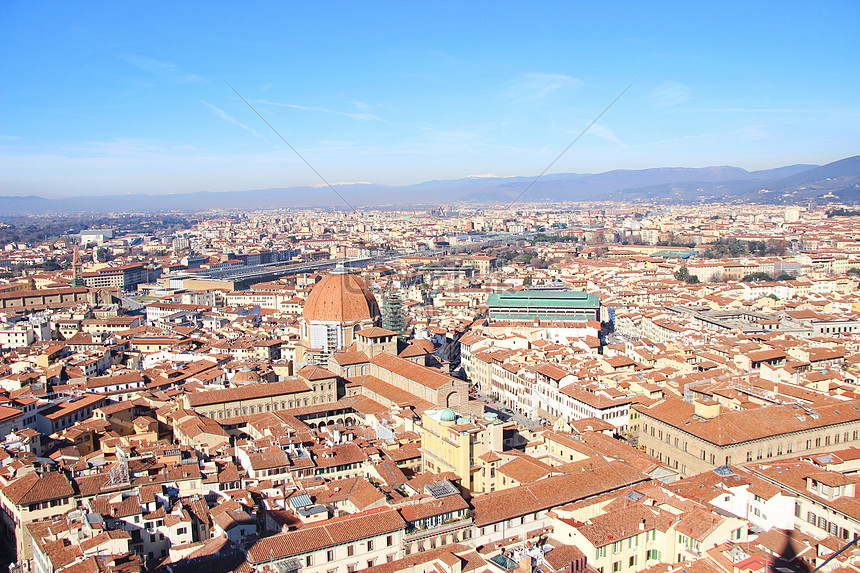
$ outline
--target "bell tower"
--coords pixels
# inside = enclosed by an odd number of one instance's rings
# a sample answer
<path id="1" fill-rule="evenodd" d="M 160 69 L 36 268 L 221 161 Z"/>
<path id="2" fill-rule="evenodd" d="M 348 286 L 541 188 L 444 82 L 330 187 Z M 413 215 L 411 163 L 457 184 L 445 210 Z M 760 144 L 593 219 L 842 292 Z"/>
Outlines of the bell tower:
<path id="1" fill-rule="evenodd" d="M 79 247 L 75 243 L 72 262 L 73 272 L 73 277 L 71 283 L 71 287 L 78 287 L 85 286 L 82 275 L 82 264 L 79 251 Z"/>

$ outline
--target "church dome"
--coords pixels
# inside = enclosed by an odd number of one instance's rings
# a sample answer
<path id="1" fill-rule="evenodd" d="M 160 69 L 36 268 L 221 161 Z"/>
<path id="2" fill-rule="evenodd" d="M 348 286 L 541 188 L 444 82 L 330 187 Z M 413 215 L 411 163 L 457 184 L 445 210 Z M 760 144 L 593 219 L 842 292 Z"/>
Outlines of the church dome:
<path id="1" fill-rule="evenodd" d="M 375 298 L 361 278 L 348 272 L 345 268 L 339 266 L 333 272 L 323 278 L 311 291 L 304 305 L 303 316 L 306 320 L 311 321 L 349 322 L 376 319 L 379 315 L 379 309 Z"/>

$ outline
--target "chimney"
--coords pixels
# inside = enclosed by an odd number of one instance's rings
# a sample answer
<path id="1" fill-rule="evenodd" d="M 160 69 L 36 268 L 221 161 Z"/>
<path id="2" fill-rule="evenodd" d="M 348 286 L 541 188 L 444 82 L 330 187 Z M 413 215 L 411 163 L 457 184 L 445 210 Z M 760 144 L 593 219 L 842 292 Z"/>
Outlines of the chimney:
<path id="1" fill-rule="evenodd" d="M 532 559 L 526 552 L 522 552 L 520 556 L 520 564 L 516 571 L 518 573 L 533 573 Z"/>
<path id="2" fill-rule="evenodd" d="M 646 526 L 646 519 L 644 518 L 642 518 L 639 524 L 639 529 L 640 531 L 644 531 Z"/>

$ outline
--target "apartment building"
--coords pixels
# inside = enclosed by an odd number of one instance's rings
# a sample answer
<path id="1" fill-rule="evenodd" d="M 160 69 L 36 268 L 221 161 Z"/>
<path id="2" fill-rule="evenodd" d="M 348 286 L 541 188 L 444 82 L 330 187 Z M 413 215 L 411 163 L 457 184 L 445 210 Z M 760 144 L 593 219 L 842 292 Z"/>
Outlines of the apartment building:
<path id="1" fill-rule="evenodd" d="M 261 571 L 273 568 L 283 571 L 300 570 L 306 573 L 350 573 L 403 558 L 403 539 L 407 524 L 397 510 L 386 507 L 331 519 L 317 526 L 306 526 L 298 530 L 279 534 L 259 540 L 247 550 L 247 562 L 254 571 Z"/>
<path id="2" fill-rule="evenodd" d="M 668 398 L 650 406 L 634 405 L 640 417 L 639 447 L 662 462 L 679 470 L 682 476 L 689 476 L 724 465 L 741 464 L 763 460 L 777 460 L 795 456 L 826 452 L 838 445 L 843 447 L 860 445 L 860 404 L 853 400 L 841 402 L 831 401 L 813 408 L 796 404 L 768 405 L 746 410 L 723 410 L 717 402 L 697 400 L 692 403 L 676 398 Z"/>
<path id="3" fill-rule="evenodd" d="M 41 474 L 33 471 L 10 481 L 2 480 L 0 487 L 0 506 L 2 513 L 3 538 L 9 554 L 16 555 L 19 560 L 32 559 L 32 538 L 25 534 L 25 526 L 29 523 L 67 512 L 75 508 L 74 488 L 63 472 L 48 472 Z"/>
<path id="4" fill-rule="evenodd" d="M 308 383 L 301 379 L 297 378 L 283 381 L 268 383 L 252 383 L 241 387 L 202 391 L 188 394 L 184 397 L 185 407 L 210 418 L 217 420 L 258 413 L 303 407 L 316 403 L 317 398 Z"/>
<path id="5" fill-rule="evenodd" d="M 422 416 L 421 446 L 422 450 L 422 467 L 424 471 L 440 472 L 452 472 L 459 476 L 463 485 L 470 489 L 475 489 L 476 485 L 473 474 L 478 468 L 477 457 L 492 451 L 501 451 L 504 447 L 504 426 L 494 414 L 487 414 L 481 419 L 460 417 L 452 408 L 442 410 L 427 410 Z"/>
<path id="6" fill-rule="evenodd" d="M 793 529 L 820 539 L 831 535 L 845 540 L 856 539 L 860 534 L 860 516 L 854 508 L 856 501 L 856 476 L 848 475 L 828 469 L 828 461 L 839 455 L 838 451 L 831 454 L 808 456 L 800 456 L 767 464 L 755 463 L 745 466 L 754 475 L 788 492 L 796 498 Z"/>
<path id="7" fill-rule="evenodd" d="M 115 288 L 121 291 L 127 291 L 134 290 L 138 284 L 144 284 L 149 282 L 149 272 L 142 263 L 134 263 L 124 265 L 102 268 L 95 271 L 83 272 L 82 276 L 85 286 L 89 288 Z"/>

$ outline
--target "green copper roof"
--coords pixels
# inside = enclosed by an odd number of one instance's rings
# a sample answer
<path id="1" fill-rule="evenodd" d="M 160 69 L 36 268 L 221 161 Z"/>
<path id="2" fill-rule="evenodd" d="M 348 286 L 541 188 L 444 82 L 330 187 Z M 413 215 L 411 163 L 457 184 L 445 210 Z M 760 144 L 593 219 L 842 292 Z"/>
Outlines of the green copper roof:
<path id="1" fill-rule="evenodd" d="M 551 309 L 555 308 L 574 309 L 580 308 L 585 309 L 597 309 L 600 303 L 598 294 L 591 294 L 581 291 L 566 291 L 536 290 L 534 291 L 507 291 L 490 295 L 487 304 L 491 309 Z"/>

